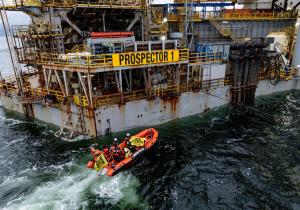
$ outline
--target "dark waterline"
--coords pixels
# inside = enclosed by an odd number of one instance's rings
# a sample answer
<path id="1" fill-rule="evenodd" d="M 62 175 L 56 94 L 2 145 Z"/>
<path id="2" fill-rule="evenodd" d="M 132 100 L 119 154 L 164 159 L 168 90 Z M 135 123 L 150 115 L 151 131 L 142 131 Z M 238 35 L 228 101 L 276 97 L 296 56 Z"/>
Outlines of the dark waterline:
<path id="1" fill-rule="evenodd" d="M 300 209 L 300 155 L 300 92 L 291 92 L 259 98 L 255 107 L 239 108 L 233 109 L 226 107 L 203 114 L 178 120 L 156 127 L 160 132 L 159 141 L 154 150 L 129 170 L 112 177 L 97 177 L 95 172 L 85 168 L 86 163 L 91 157 L 88 150 L 89 146 L 110 142 L 112 137 L 68 143 L 55 138 L 54 133 L 55 129 L 46 124 L 33 121 L 27 121 L 13 113 L 8 113 L 0 108 L 0 208 L 9 209 L 84 209 Z M 140 129 L 135 129 L 132 133 Z"/>

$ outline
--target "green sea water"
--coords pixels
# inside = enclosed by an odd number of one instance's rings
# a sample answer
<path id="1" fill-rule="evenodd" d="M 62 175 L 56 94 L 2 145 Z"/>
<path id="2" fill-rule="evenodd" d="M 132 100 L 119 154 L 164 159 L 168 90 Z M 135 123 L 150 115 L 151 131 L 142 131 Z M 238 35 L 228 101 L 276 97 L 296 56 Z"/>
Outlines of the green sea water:
<path id="1" fill-rule="evenodd" d="M 0 209 L 26 209 L 30 210 L 39 209 L 95 209 L 300 209 L 300 92 L 287 92 L 258 98 L 255 107 L 224 107 L 202 114 L 170 122 L 156 127 L 160 133 L 158 143 L 152 151 L 128 170 L 121 172 L 113 177 L 97 176 L 95 172 L 86 168 L 86 163 L 91 158 L 89 147 L 94 146 L 99 147 L 104 143 L 110 143 L 114 136 L 123 137 L 125 132 L 97 139 L 83 140 L 76 142 L 65 142 L 54 137 L 56 128 L 40 122 L 26 120 L 14 113 L 9 113 L 0 108 Z M 138 128 L 129 132 L 134 133 L 144 128 Z"/>

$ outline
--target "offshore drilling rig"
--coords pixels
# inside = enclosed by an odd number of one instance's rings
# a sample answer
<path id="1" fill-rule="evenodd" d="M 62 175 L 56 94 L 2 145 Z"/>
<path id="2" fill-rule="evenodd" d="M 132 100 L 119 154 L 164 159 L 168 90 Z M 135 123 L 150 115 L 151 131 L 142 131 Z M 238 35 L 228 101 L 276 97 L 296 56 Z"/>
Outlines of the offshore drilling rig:
<path id="1" fill-rule="evenodd" d="M 141 126 L 152 125 L 203 112 L 209 109 L 229 103 L 249 105 L 253 104 L 255 96 L 281 91 L 300 88 L 297 75 L 300 59 L 296 58 L 300 56 L 300 34 L 296 43 L 297 23 L 299 2 L 284 0 L 247 1 L 177 0 L 171 3 L 155 4 L 148 0 L 3 0 L 0 4 L 2 22 L 4 27 L 13 65 L 14 75 L 0 79 L 1 101 L 6 109 L 22 113 L 29 117 L 38 119 L 59 126 L 56 136 L 69 140 L 80 134 L 97 136 Z M 30 25 L 10 25 L 7 16 L 7 11 L 22 11 L 31 17 Z M 238 9 L 237 5 L 242 5 L 243 9 Z"/>

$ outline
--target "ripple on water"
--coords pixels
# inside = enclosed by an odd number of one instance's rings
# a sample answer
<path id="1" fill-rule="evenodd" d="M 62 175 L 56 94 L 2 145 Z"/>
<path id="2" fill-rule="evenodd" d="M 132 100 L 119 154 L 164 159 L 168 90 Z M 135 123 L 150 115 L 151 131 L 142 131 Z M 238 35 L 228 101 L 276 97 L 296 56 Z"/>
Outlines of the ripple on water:
<path id="1" fill-rule="evenodd" d="M 94 171 L 85 169 L 86 162 L 91 158 L 88 147 L 92 146 L 101 147 L 102 143 L 110 143 L 113 136 L 104 137 L 99 140 L 92 139 L 75 142 L 63 142 L 53 136 L 56 128 L 40 123 L 30 122 L 20 119 L 12 119 L 7 117 L 0 108 L 0 179 L 0 207 L 6 209 L 142 209 L 299 209 L 300 200 L 299 193 L 300 149 L 300 111 L 300 94 L 287 94 L 270 96 L 258 102 L 256 108 L 222 108 L 215 112 L 211 112 L 171 122 L 157 127 L 160 132 L 159 142 L 152 152 L 126 172 L 122 172 L 113 177 L 98 177 Z"/>
<path id="2" fill-rule="evenodd" d="M 77 166 L 73 164 L 67 163 L 64 165 L 47 167 L 43 173 L 42 168 L 28 169 L 20 173 L 22 177 L 14 179 L 8 179 L 8 181 L 3 182 L 0 189 L 4 188 L 5 189 L 0 196 L 4 199 L 3 193 L 10 192 L 14 189 L 23 189 L 18 193 L 14 192 L 14 197 L 9 198 L 10 201 L 2 208 L 8 210 L 17 209 L 26 209 L 30 210 L 39 209 L 89 209 L 88 205 L 97 205 L 101 204 L 105 206 L 113 205 L 122 201 L 126 201 L 124 205 L 138 205 L 139 203 L 138 197 L 136 194 L 136 188 L 139 184 L 136 178 L 129 174 L 121 173 L 113 177 L 98 177 L 93 170 L 88 170 L 84 167 Z M 57 172 L 63 170 L 65 173 L 57 173 L 58 176 L 54 178 L 53 172 Z M 28 193 L 23 193 L 25 187 L 31 189 L 26 189 Z M 87 199 L 87 195 L 91 195 L 92 199 Z M 76 169 L 70 170 L 70 167 L 74 167 Z M 46 176 L 51 176 L 47 180 Z"/>

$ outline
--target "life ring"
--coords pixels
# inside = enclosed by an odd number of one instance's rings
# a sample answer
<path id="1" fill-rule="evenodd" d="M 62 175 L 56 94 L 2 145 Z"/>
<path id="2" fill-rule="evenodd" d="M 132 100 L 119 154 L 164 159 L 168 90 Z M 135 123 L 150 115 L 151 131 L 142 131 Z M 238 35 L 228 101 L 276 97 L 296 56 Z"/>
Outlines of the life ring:
<path id="1" fill-rule="evenodd" d="M 57 100 L 55 95 L 47 94 L 46 96 L 45 94 L 44 100 L 45 98 L 45 102 L 49 104 L 53 104 L 57 103 Z"/>

